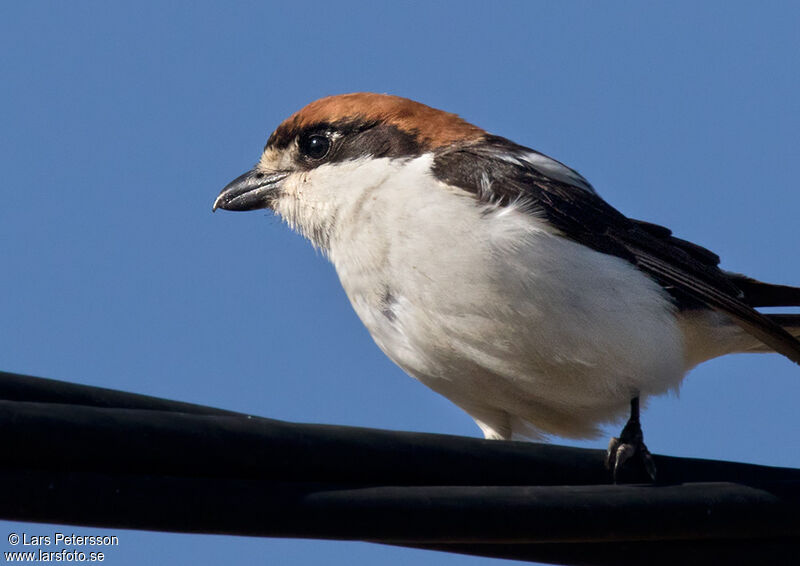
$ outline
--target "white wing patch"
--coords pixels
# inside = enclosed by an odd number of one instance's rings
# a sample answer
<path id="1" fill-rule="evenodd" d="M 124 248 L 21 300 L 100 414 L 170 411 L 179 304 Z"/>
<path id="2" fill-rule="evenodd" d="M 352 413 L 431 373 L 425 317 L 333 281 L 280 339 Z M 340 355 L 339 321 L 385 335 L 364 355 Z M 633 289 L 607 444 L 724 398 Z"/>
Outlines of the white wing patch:
<path id="1" fill-rule="evenodd" d="M 528 165 L 543 174 L 554 179 L 582 189 L 594 194 L 596 194 L 596 192 L 590 183 L 576 171 L 570 168 L 558 161 L 536 151 L 530 151 L 522 153 L 501 153 L 497 156 L 506 161 L 522 165 Z"/>

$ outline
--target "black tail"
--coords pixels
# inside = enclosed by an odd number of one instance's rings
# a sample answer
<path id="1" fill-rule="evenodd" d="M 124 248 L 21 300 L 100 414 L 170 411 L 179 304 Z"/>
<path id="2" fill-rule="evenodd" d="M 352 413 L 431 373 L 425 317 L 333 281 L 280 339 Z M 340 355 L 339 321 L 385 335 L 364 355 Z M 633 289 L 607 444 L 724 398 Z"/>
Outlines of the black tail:
<path id="1" fill-rule="evenodd" d="M 771 320 L 784 328 L 792 334 L 796 334 L 800 332 L 800 314 L 767 314 L 766 316 Z"/>
<path id="2" fill-rule="evenodd" d="M 800 306 L 800 287 L 795 287 L 780 285 L 769 284 L 738 274 L 731 274 L 730 279 L 745 294 L 745 300 L 750 306 L 755 307 L 792 306 Z"/>

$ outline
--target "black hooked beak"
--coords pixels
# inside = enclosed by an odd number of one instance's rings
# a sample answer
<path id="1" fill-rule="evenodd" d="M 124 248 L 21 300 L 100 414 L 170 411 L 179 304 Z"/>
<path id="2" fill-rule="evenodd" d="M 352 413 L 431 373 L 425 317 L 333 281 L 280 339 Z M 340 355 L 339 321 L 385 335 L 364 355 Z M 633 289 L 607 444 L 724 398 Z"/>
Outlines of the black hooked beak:
<path id="1" fill-rule="evenodd" d="M 290 174 L 286 171 L 262 172 L 252 170 L 238 177 L 223 188 L 214 203 L 212 212 L 219 208 L 234 211 L 243 211 L 268 208 L 275 195 L 275 191 L 280 187 L 280 182 Z"/>

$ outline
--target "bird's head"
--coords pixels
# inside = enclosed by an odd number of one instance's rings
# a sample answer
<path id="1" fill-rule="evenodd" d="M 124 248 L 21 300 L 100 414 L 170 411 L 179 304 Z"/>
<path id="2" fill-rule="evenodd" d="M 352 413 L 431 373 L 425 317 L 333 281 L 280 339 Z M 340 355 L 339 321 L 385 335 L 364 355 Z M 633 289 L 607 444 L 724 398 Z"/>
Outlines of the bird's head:
<path id="1" fill-rule="evenodd" d="M 256 166 L 227 185 L 215 200 L 214 208 L 238 211 L 271 208 L 316 243 L 325 247 L 325 232 L 331 228 L 327 224 L 340 207 L 359 198 L 395 172 L 396 165 L 438 150 L 480 140 L 487 134 L 483 130 L 466 122 L 454 114 L 442 111 L 408 99 L 384 94 L 354 93 L 323 98 L 311 103 L 285 120 L 271 135 Z"/>

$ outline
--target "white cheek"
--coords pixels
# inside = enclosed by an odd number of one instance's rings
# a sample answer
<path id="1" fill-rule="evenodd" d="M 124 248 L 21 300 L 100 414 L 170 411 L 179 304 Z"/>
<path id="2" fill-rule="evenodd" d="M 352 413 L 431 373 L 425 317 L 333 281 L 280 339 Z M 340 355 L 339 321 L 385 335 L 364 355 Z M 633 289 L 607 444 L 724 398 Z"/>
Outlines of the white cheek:
<path id="1" fill-rule="evenodd" d="M 296 173 L 287 178 L 282 185 L 282 198 L 286 198 L 297 199 L 302 198 L 304 191 L 304 187 L 308 182 L 307 175 L 304 173 Z"/>
<path id="2" fill-rule="evenodd" d="M 273 205 L 275 211 L 285 219 L 290 225 L 312 241 L 315 245 L 327 251 L 331 237 L 339 231 L 346 228 L 348 221 L 353 219 L 354 211 L 361 207 L 365 198 L 388 178 L 396 175 L 402 164 L 386 159 L 373 159 L 354 160 L 341 163 L 322 165 L 309 171 L 294 173 L 284 181 L 280 197 Z"/>

